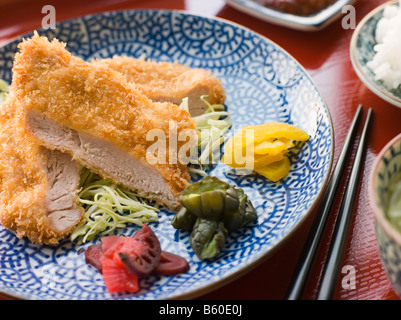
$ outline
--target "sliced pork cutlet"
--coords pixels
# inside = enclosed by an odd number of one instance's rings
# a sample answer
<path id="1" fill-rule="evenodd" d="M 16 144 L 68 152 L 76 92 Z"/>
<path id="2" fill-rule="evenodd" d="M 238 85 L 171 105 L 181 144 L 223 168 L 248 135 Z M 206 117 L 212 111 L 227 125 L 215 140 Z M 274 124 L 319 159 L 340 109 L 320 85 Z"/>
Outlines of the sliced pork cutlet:
<path id="1" fill-rule="evenodd" d="M 215 77 L 211 72 L 201 68 L 191 68 L 178 63 L 160 62 L 156 62 L 151 60 L 139 59 L 123 56 L 114 56 L 113 58 L 94 60 L 92 63 L 107 66 L 123 74 L 129 81 L 133 83 L 147 96 L 154 101 L 165 102 L 171 102 L 175 104 L 180 105 L 183 99 L 187 97 L 189 109 L 191 116 L 197 116 L 204 113 L 209 107 L 199 98 L 204 95 L 208 95 L 206 99 L 210 104 L 224 104 L 225 98 L 225 92 L 220 80 Z"/>
<path id="2" fill-rule="evenodd" d="M 0 162 L 0 222 L 6 228 L 15 232 L 18 237 L 26 237 L 33 242 L 43 244 L 56 244 L 72 232 L 82 219 L 84 212 L 78 201 L 78 191 L 80 179 L 78 166 L 69 155 L 56 150 L 50 150 L 43 147 L 38 140 L 28 133 L 25 126 L 25 116 L 22 109 L 10 95 L 0 108 Z"/>
<path id="3" fill-rule="evenodd" d="M 94 65 L 74 57 L 65 49 L 65 45 L 56 39 L 51 42 L 46 38 L 35 35 L 19 44 L 20 52 L 16 54 L 13 71 L 13 79 L 11 87 L 26 110 L 26 120 L 29 131 L 50 149 L 57 149 L 71 154 L 76 161 L 103 177 L 125 186 L 137 192 L 142 196 L 173 209 L 180 207 L 178 197 L 187 185 L 190 178 L 187 168 L 187 159 L 184 155 L 197 141 L 198 134 L 195 121 L 191 117 L 188 112 L 171 103 L 156 103 L 148 98 L 120 74 L 107 67 Z M 163 138 L 167 143 L 163 149 Z"/>

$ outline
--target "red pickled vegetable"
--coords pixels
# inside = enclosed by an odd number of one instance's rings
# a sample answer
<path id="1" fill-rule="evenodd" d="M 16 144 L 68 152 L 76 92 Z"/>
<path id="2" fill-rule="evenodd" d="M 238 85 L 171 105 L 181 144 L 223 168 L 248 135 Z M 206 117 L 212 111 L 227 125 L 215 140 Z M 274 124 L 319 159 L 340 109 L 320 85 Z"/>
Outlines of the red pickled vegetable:
<path id="1" fill-rule="evenodd" d="M 92 245 L 88 247 L 85 251 L 85 262 L 89 264 L 96 268 L 101 274 L 102 272 L 102 262 L 103 254 L 102 245 L 103 244 L 99 243 L 98 244 Z"/>
<path id="2" fill-rule="evenodd" d="M 121 292 L 121 291 L 134 292 L 138 291 L 139 287 L 138 283 L 138 279 L 136 275 L 130 272 L 125 268 L 118 265 L 113 259 L 109 258 L 104 258 L 102 266 L 103 274 L 104 281 L 107 289 L 110 293 Z"/>
<path id="3" fill-rule="evenodd" d="M 125 241 L 121 248 L 117 251 L 119 259 L 121 260 L 125 267 L 140 278 L 145 277 L 152 273 L 159 263 L 161 254 L 161 249 L 159 240 L 152 230 L 145 224 L 140 231 L 136 232 L 134 236 L 129 241 Z"/>
<path id="4" fill-rule="evenodd" d="M 101 241 L 102 250 L 104 255 L 109 258 L 112 258 L 115 252 L 120 249 L 126 237 L 124 236 L 110 235 L 112 236 L 107 236 L 102 238 Z"/>
<path id="5" fill-rule="evenodd" d="M 85 258 L 86 262 L 94 267 L 103 274 L 105 285 L 110 293 L 121 291 L 135 292 L 139 289 L 138 278 L 144 277 L 153 273 L 160 275 L 174 275 L 188 271 L 189 265 L 187 261 L 183 258 L 170 252 L 162 251 L 159 240 L 150 227 L 145 224 L 142 229 L 138 231 L 131 237 L 114 235 L 103 237 L 100 243 L 88 247 L 85 251 Z"/>
<path id="6" fill-rule="evenodd" d="M 160 275 L 164 275 L 169 276 L 187 272 L 188 271 L 190 266 L 189 265 L 186 259 L 182 258 L 182 257 L 172 253 L 166 251 L 162 251 L 160 261 L 157 267 L 155 268 L 154 273 Z"/>

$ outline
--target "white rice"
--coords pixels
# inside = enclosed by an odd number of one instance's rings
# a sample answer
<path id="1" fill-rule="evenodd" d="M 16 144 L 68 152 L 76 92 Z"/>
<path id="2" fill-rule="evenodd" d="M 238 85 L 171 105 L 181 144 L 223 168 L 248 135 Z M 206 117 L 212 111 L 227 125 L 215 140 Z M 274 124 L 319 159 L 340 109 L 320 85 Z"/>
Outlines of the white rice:
<path id="1" fill-rule="evenodd" d="M 399 0 L 399 6 L 396 5 L 385 7 L 382 18 L 378 22 L 376 29 L 376 38 L 377 44 L 374 46 L 375 54 L 372 60 L 367 63 L 367 66 L 373 71 L 376 80 L 381 80 L 388 89 L 395 89 L 399 87 L 401 83 L 401 0 Z"/>

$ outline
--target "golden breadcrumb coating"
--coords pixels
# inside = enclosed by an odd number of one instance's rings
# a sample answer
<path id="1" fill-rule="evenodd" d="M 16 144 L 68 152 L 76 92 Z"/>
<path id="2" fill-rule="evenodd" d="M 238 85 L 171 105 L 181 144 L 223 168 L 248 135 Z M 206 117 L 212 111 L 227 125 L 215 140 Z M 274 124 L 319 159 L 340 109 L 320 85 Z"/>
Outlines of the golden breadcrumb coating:
<path id="1" fill-rule="evenodd" d="M 147 97 L 119 73 L 105 66 L 95 65 L 72 56 L 65 48 L 65 44 L 55 39 L 51 42 L 45 37 L 41 37 L 36 33 L 29 39 L 25 40 L 19 44 L 20 52 L 16 54 L 13 69 L 13 80 L 10 89 L 14 91 L 21 104 L 26 108 L 38 112 L 64 126 L 110 142 L 129 154 L 150 166 L 146 159 L 146 151 L 155 141 L 147 141 L 146 136 L 151 129 L 160 129 L 169 137 L 169 125 L 176 126 L 178 134 L 186 129 L 191 136 L 197 136 L 196 123 L 186 111 L 171 103 L 155 103 Z M 187 185 L 190 177 L 185 163 L 171 163 L 168 158 L 166 163 L 159 163 L 151 165 L 165 178 L 172 192 L 178 196 Z M 186 143 L 178 141 L 177 145 L 178 149 Z"/>
<path id="2" fill-rule="evenodd" d="M 93 63 L 110 67 L 126 76 L 129 81 L 136 84 L 137 88 L 144 92 L 150 98 L 155 101 L 169 101 L 179 105 L 184 98 L 194 94 L 199 98 L 201 94 L 208 94 L 207 100 L 212 104 L 223 104 L 225 99 L 225 92 L 220 80 L 215 77 L 211 72 L 201 68 L 191 68 L 178 63 L 158 62 L 141 58 L 139 59 L 123 56 L 115 56 L 112 58 L 94 60 Z"/>
<path id="3" fill-rule="evenodd" d="M 46 160 L 40 151 L 42 147 L 37 140 L 26 131 L 23 109 L 11 94 L 0 107 L 0 223 L 6 228 L 14 231 L 19 238 L 26 237 L 34 243 L 55 244 L 72 232 L 71 228 L 61 233 L 54 230 L 50 225 L 45 206 L 46 195 L 49 189 L 49 185 L 46 172 L 42 165 Z"/>

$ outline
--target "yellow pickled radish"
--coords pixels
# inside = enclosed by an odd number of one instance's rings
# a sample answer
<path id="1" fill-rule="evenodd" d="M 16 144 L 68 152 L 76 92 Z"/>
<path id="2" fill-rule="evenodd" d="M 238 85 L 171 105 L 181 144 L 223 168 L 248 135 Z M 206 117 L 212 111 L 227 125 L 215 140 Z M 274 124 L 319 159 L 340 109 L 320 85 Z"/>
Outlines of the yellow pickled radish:
<path id="1" fill-rule="evenodd" d="M 254 145 L 254 150 L 255 154 L 265 154 L 276 155 L 280 153 L 285 150 L 287 150 L 293 147 L 294 147 L 294 145 L 292 141 L 286 138 L 280 138 L 276 139 L 270 139 L 266 141 L 264 141 L 255 146 Z"/>
<path id="2" fill-rule="evenodd" d="M 309 135 L 301 129 L 293 125 L 279 122 L 272 122 L 259 125 L 245 126 L 227 141 L 224 154 L 222 158 L 223 163 L 234 168 L 242 168 L 251 169 L 260 174 L 273 181 L 278 181 L 287 174 L 290 169 L 290 161 L 286 156 L 289 149 L 294 147 L 293 141 L 299 141 L 303 142 L 309 140 Z"/>
<path id="3" fill-rule="evenodd" d="M 289 173 L 290 169 L 290 160 L 286 157 L 282 157 L 284 158 L 280 160 L 272 163 L 264 167 L 260 168 L 255 168 L 254 171 L 259 174 L 274 182 L 276 182 L 280 180 L 286 176 Z"/>
<path id="4" fill-rule="evenodd" d="M 262 168 L 267 165 L 280 160 L 283 158 L 287 151 L 283 151 L 276 155 L 262 155 L 248 156 L 238 159 L 234 157 L 231 160 L 230 157 L 226 155 L 223 155 L 222 162 L 234 168 L 239 168 L 250 169 L 254 170 L 254 168 Z"/>
<path id="5" fill-rule="evenodd" d="M 230 153 L 241 148 L 245 150 L 247 146 L 253 145 L 252 148 L 266 141 L 271 142 L 277 139 L 285 139 L 288 141 L 294 140 L 303 142 L 309 140 L 309 135 L 303 130 L 293 125 L 279 122 L 269 122 L 261 125 L 245 126 L 232 137 L 229 140 L 226 144 L 225 153 Z"/>
<path id="6" fill-rule="evenodd" d="M 262 168 L 272 163 L 279 161 L 283 159 L 287 152 L 287 150 L 284 150 L 279 153 L 275 155 L 265 154 L 267 155 L 260 155 L 254 154 L 253 161 L 253 165 L 255 169 L 258 168 Z"/>
<path id="7" fill-rule="evenodd" d="M 286 138 L 291 140 L 300 141 L 306 141 L 309 139 L 309 135 L 303 130 L 293 125 L 287 123 L 279 122 L 270 122 L 260 125 L 246 126 L 242 128 L 241 132 L 245 132 L 248 130 L 254 130 L 254 137 L 253 141 L 255 145 L 271 138 Z"/>
<path id="8" fill-rule="evenodd" d="M 238 132 L 232 137 L 228 140 L 225 146 L 225 154 L 241 151 L 243 155 L 245 155 L 246 147 L 252 144 L 253 140 L 254 132 L 254 130 L 245 131 L 241 130 Z M 251 148 L 253 148 L 252 145 Z"/>

